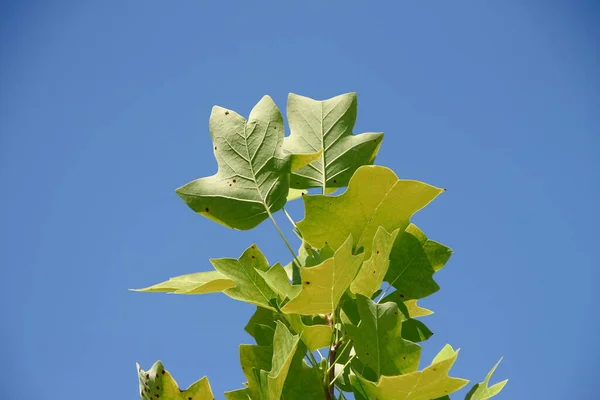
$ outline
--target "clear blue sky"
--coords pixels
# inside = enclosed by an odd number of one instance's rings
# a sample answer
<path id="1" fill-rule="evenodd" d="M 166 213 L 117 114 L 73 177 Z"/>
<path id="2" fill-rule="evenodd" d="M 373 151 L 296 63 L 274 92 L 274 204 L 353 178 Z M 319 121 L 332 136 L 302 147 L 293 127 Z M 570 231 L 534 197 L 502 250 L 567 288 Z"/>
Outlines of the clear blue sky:
<path id="1" fill-rule="evenodd" d="M 600 112 L 600 12 L 591 1 L 315 2 L 148 1 L 23 1 L 0 5 L 0 248 L 2 320 L 0 381 L 3 399 L 137 399 L 136 360 L 145 368 L 161 358 L 183 387 L 207 374 L 217 397 L 242 385 L 237 346 L 251 340 L 242 330 L 253 309 L 221 295 L 185 297 L 127 292 L 128 288 L 146 286 L 180 274 L 210 269 L 210 257 L 235 257 L 255 241 L 272 261 L 288 262 L 287 251 L 268 222 L 251 232 L 234 232 L 192 213 L 176 195 L 174 188 L 215 171 L 207 126 L 211 107 L 216 104 L 247 114 L 264 93 L 271 95 L 283 110 L 288 91 L 320 99 L 351 91 L 358 92 L 359 114 L 356 131 L 384 131 L 386 136 L 377 163 L 393 168 L 402 177 L 421 180 L 449 190 L 414 219 L 431 238 L 455 248 L 454 256 L 437 278 L 442 290 L 421 303 L 437 312 L 425 321 L 436 334 L 424 346 L 425 363 L 447 342 L 462 349 L 453 375 L 479 381 L 499 357 L 505 357 L 496 377 L 512 379 L 500 399 L 590 399 L 597 386 L 598 320 L 597 280 Z M 303 217 L 301 203 L 290 208 L 296 219 Z"/>

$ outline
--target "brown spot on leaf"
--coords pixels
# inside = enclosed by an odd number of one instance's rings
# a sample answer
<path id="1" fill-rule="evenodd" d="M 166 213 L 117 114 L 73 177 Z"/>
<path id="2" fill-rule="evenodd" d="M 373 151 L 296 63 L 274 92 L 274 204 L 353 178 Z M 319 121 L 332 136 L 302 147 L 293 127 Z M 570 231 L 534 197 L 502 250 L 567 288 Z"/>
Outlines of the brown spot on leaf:
<path id="1" fill-rule="evenodd" d="M 229 115 L 229 111 L 225 111 L 225 115 Z"/>
<path id="2" fill-rule="evenodd" d="M 206 210 L 204 211 L 209 212 L 209 208 L 208 207 L 204 209 Z"/>
<path id="3" fill-rule="evenodd" d="M 310 285 L 310 282 L 308 281 L 305 282 L 306 285 Z"/>
<path id="4" fill-rule="evenodd" d="M 165 370 L 163 370 L 165 369 L 161 370 L 161 374 L 164 375 L 165 374 Z"/>
<path id="5" fill-rule="evenodd" d="M 147 380 L 148 378 L 149 380 L 149 374 L 148 373 L 145 375 Z"/>
<path id="6" fill-rule="evenodd" d="M 233 179 L 233 183 L 236 183 L 236 179 Z"/>

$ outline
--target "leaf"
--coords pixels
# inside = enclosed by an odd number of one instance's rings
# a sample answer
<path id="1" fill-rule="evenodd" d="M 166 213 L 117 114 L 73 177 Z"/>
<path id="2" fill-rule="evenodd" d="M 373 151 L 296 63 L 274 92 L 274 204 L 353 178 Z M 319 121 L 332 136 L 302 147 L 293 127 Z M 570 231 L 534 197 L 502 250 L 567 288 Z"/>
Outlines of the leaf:
<path id="1" fill-rule="evenodd" d="M 268 382 L 262 380 L 260 371 L 268 371 L 272 369 L 273 346 L 259 346 L 243 344 L 239 346 L 240 361 L 243 372 L 247 380 L 247 388 L 245 389 L 248 396 L 253 399 L 260 399 L 263 391 L 267 390 L 266 386 Z"/>
<path id="2" fill-rule="evenodd" d="M 285 315 L 295 332 L 300 335 L 302 341 L 310 351 L 314 351 L 326 347 L 330 345 L 333 332 L 332 328 L 328 325 L 321 324 L 307 325 L 302 321 L 302 317 L 298 314 Z"/>
<path id="3" fill-rule="evenodd" d="M 423 322 L 412 318 L 402 322 L 402 337 L 407 340 L 417 343 L 427 340 L 434 334 Z"/>
<path id="4" fill-rule="evenodd" d="M 354 278 L 359 268 L 364 254 L 352 255 L 352 238 L 348 237 L 346 241 L 335 253 L 333 257 L 316 266 L 308 268 L 301 268 L 302 286 L 301 292 L 283 307 L 282 311 L 287 314 L 301 314 L 306 315 L 331 313 L 335 310 L 342 296 Z"/>
<path id="5" fill-rule="evenodd" d="M 306 190 L 290 188 L 287 197 L 287 202 L 295 200 L 309 193 L 308 192 L 307 190 Z"/>
<path id="6" fill-rule="evenodd" d="M 272 345 L 274 332 L 275 332 L 277 318 L 277 313 L 269 309 L 258 306 L 255 312 L 250 319 L 244 329 L 246 332 L 256 340 L 257 344 L 265 346 Z"/>
<path id="7" fill-rule="evenodd" d="M 288 376 L 292 378 L 286 380 L 284 386 L 281 399 L 286 400 L 306 399 L 315 400 L 325 400 L 325 391 L 323 386 L 321 373 L 318 369 L 310 367 L 305 363 L 304 359 L 306 352 L 306 348 L 300 343 L 289 367 Z"/>
<path id="8" fill-rule="evenodd" d="M 395 375 L 409 373 L 417 370 L 421 350 L 420 346 L 403 339 L 401 333 L 402 328 L 401 315 L 397 305 L 393 303 L 378 305 L 368 297 L 358 294 L 356 300 L 361 323 L 357 326 L 352 324 L 346 325 L 347 332 L 353 341 L 358 360 L 368 369 L 362 372 L 373 381 L 382 375 Z"/>
<path id="9" fill-rule="evenodd" d="M 361 294 L 370 298 L 380 288 L 387 271 L 389 264 L 389 253 L 400 230 L 396 230 L 390 234 L 383 227 L 379 227 L 374 237 L 372 247 L 375 251 L 371 255 L 369 259 L 363 263 L 357 275 L 351 285 L 350 290 L 354 293 Z"/>
<path id="10" fill-rule="evenodd" d="M 351 375 L 351 380 L 356 392 L 364 398 L 382 400 L 427 400 L 442 397 L 457 391 L 466 385 L 468 381 L 464 379 L 449 377 L 448 373 L 455 361 L 459 350 L 455 351 L 448 344 L 434 359 L 431 365 L 423 370 L 406 374 L 393 376 L 381 376 L 377 382 L 372 382 L 359 375 Z"/>
<path id="11" fill-rule="evenodd" d="M 236 286 L 222 291 L 227 295 L 232 298 L 270 309 L 275 309 L 274 305 L 277 295 L 264 280 L 259 273 L 259 271 L 267 271 L 269 268 L 268 261 L 255 244 L 246 249 L 239 259 L 226 258 L 214 259 L 209 260 L 216 270 L 233 281 Z"/>
<path id="12" fill-rule="evenodd" d="M 269 214 L 281 209 L 285 203 L 289 188 L 289 177 L 293 167 L 300 168 L 321 154 L 302 154 L 292 155 L 283 150 L 284 125 L 282 115 L 270 96 L 264 96 L 251 111 L 248 121 L 234 111 L 217 106 L 213 107 L 209 123 L 209 128 L 218 169 L 216 175 L 197 179 L 177 189 L 177 193 L 194 211 L 230 228 L 246 230 L 255 227 L 267 218 Z"/>
<path id="13" fill-rule="evenodd" d="M 398 228 L 402 232 L 408 227 L 410 218 L 416 212 L 424 207 L 444 190 L 417 181 L 407 180 L 399 180 L 392 170 L 378 166 L 363 166 L 358 169 L 350 181 L 348 189 L 338 196 L 309 195 L 303 197 L 305 206 L 305 218 L 301 221 L 297 225 L 305 241 L 315 248 L 321 248 L 327 244 L 336 250 L 350 234 L 355 240 L 356 248 L 364 247 L 365 257 L 370 257 L 373 238 L 380 226 L 390 233 Z"/>
<path id="14" fill-rule="evenodd" d="M 423 298 L 439 290 L 438 284 L 434 281 L 433 276 L 436 271 L 442 268 L 452 254 L 451 249 L 439 243 L 429 240 L 417 226 L 410 224 L 404 233 L 395 243 L 390 254 L 390 264 L 385 279 L 391 285 L 396 288 L 398 294 L 403 300 Z"/>
<path id="15" fill-rule="evenodd" d="M 267 378 L 268 386 L 267 384 L 268 391 L 264 392 L 261 399 L 274 400 L 279 400 L 285 383 L 289 368 L 299 342 L 299 336 L 292 335 L 282 323 L 278 322 L 274 337 L 273 348 L 272 368 L 270 372 L 261 371 L 261 379 Z"/>
<path id="16" fill-rule="evenodd" d="M 265 281 L 279 296 L 282 300 L 286 298 L 294 298 L 301 290 L 301 285 L 292 285 L 284 268 L 278 263 L 277 263 L 266 271 L 257 271 Z"/>
<path id="17" fill-rule="evenodd" d="M 183 275 L 171 278 L 167 281 L 148 287 L 141 289 L 133 289 L 133 291 L 144 292 L 168 292 L 176 294 L 204 294 L 220 292 L 235 286 L 233 281 L 217 271 L 202 272 Z"/>
<path id="18" fill-rule="evenodd" d="M 176 382 L 168 371 L 165 370 L 161 361 L 158 361 L 147 371 L 142 370 L 138 363 L 136 365 L 138 372 L 140 395 L 141 400 L 155 400 L 159 398 L 163 400 L 214 400 L 214 399 L 207 376 L 202 378 L 193 384 L 186 390 L 180 390 Z"/>
<path id="19" fill-rule="evenodd" d="M 508 379 L 495 384 L 490 387 L 489 382 L 492 376 L 500 363 L 503 359 L 500 359 L 489 372 L 486 377 L 484 381 L 473 386 L 474 387 L 470 390 L 465 399 L 468 400 L 486 400 L 491 398 L 497 395 L 504 387 L 508 381 Z"/>
<path id="20" fill-rule="evenodd" d="M 373 163 L 383 138 L 383 133 L 366 133 L 358 135 L 352 134 L 357 112 L 357 102 L 355 93 L 348 93 L 323 101 L 318 101 L 302 96 L 290 93 L 288 98 L 287 109 L 287 114 L 291 132 L 290 136 L 284 139 L 284 149 L 294 153 L 310 153 L 323 151 L 318 160 L 292 174 L 291 181 L 291 186 L 295 188 L 326 187 L 345 187 L 353 173 L 362 165 Z"/>
<path id="21" fill-rule="evenodd" d="M 415 318 L 425 316 L 432 315 L 433 311 L 430 310 L 419 306 L 416 299 L 413 299 L 404 301 L 404 302 L 408 310 L 409 314 L 411 318 Z"/>

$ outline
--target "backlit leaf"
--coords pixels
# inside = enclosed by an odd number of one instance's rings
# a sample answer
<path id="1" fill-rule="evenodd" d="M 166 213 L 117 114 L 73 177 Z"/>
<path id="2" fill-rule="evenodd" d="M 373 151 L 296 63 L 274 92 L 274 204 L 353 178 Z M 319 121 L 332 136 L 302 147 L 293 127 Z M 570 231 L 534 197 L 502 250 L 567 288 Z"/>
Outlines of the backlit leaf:
<path id="1" fill-rule="evenodd" d="M 134 289 L 134 291 L 145 292 L 168 292 L 176 294 L 204 294 L 220 292 L 235 286 L 233 281 L 217 271 L 209 271 L 182 275 L 177 277 L 171 278 L 167 281 L 142 289 Z"/>
<path id="2" fill-rule="evenodd" d="M 448 376 L 448 372 L 454 363 L 459 351 L 455 351 L 448 344 L 434 359 L 431 365 L 423 370 L 406 374 L 393 376 L 381 376 L 377 382 L 372 382 L 357 374 L 350 377 L 358 398 L 385 400 L 427 400 L 436 399 L 450 394 L 459 390 L 467 384 L 467 380 Z"/>
<path id="3" fill-rule="evenodd" d="M 216 175 L 197 179 L 177 189 L 178 195 L 196 212 L 226 226 L 237 229 L 252 229 L 268 217 L 268 213 L 278 211 L 285 204 L 289 188 L 289 177 L 293 167 L 300 168 L 310 162 L 321 154 L 309 154 L 295 155 L 285 152 L 282 147 L 284 134 L 283 118 L 278 108 L 269 96 L 264 96 L 251 111 L 248 121 L 234 111 L 217 106 L 213 107 L 209 123 L 209 128 L 218 169 Z"/>
<path id="4" fill-rule="evenodd" d="M 141 400 L 154 400 L 158 399 L 167 400 L 215 400 L 207 377 L 204 377 L 193 384 L 187 390 L 180 390 L 176 382 L 168 371 L 165 370 L 162 362 L 158 361 L 147 371 L 142 370 L 138 363 L 136 364 L 138 372 L 140 396 Z"/>
<path id="5" fill-rule="evenodd" d="M 343 187 L 347 185 L 350 178 L 357 168 L 363 165 L 371 164 L 374 160 L 383 138 L 383 133 L 365 133 L 358 135 L 352 135 L 357 113 L 357 102 L 355 93 L 348 93 L 323 101 L 318 101 L 302 96 L 290 93 L 288 98 L 287 113 L 291 134 L 284 141 L 284 149 L 294 153 L 312 153 L 323 151 L 319 158 L 307 166 L 292 173 L 291 186 L 295 188 L 323 187 Z"/>
<path id="6" fill-rule="evenodd" d="M 305 241 L 315 248 L 321 248 L 327 244 L 335 250 L 352 234 L 356 248 L 364 247 L 365 257 L 370 257 L 373 238 L 380 226 L 390 233 L 399 228 L 402 233 L 408 226 L 411 216 L 438 196 L 443 190 L 418 181 L 399 179 L 391 169 L 379 166 L 363 166 L 358 169 L 350 181 L 348 189 L 338 196 L 311 195 L 303 196 L 305 207 L 305 218 L 301 221 L 297 225 Z"/>
<path id="7" fill-rule="evenodd" d="M 306 315 L 331 313 L 337 306 L 342 296 L 354 278 L 359 268 L 364 254 L 352 255 L 352 238 L 348 237 L 346 241 L 335 253 L 333 257 L 328 259 L 316 266 L 308 268 L 301 268 L 302 288 L 300 293 L 282 308 L 283 313 L 300 314 Z"/>
<path id="8" fill-rule="evenodd" d="M 504 387 L 508 381 L 508 379 L 495 384 L 490 387 L 489 382 L 492 376 L 500 363 L 503 359 L 500 359 L 489 372 L 483 382 L 477 384 L 470 390 L 465 399 L 468 400 L 486 400 L 491 398 L 497 395 Z"/>

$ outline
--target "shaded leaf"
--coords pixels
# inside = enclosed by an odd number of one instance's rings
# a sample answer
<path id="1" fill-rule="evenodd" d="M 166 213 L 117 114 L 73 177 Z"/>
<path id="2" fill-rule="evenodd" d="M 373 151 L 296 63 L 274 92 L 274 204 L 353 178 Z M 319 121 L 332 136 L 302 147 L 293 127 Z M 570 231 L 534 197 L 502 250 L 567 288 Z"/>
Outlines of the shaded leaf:
<path id="1" fill-rule="evenodd" d="M 489 382 L 492 376 L 500 363 L 503 359 L 500 359 L 489 372 L 483 382 L 477 384 L 470 390 L 465 399 L 468 400 L 486 400 L 491 398 L 497 395 L 504 387 L 508 381 L 508 379 L 495 384 L 490 387 Z"/>
<path id="2" fill-rule="evenodd" d="M 425 400 L 436 399 L 450 394 L 459 390 L 467 384 L 467 380 L 448 376 L 448 372 L 454 363 L 459 351 L 455 351 L 448 344 L 434 359 L 431 365 L 423 370 L 401 375 L 391 376 L 381 376 L 377 382 L 372 382 L 357 374 L 350 377 L 354 388 L 357 399 L 361 398 L 383 400 Z"/>
<path id="3" fill-rule="evenodd" d="M 216 270 L 233 281 L 237 286 L 224 290 L 224 293 L 232 298 L 260 306 L 266 308 L 275 309 L 274 305 L 277 295 L 265 281 L 261 276 L 258 271 L 267 271 L 269 268 L 268 261 L 255 244 L 246 249 L 239 259 L 227 258 L 213 259 L 209 260 Z"/>
<path id="4" fill-rule="evenodd" d="M 308 268 L 301 268 L 302 291 L 282 308 L 283 313 L 308 315 L 317 314 L 325 314 L 333 312 L 358 271 L 364 254 L 352 255 L 352 238 L 348 237 L 346 241 L 335 253 L 333 257 L 316 266 Z"/>
<path id="5" fill-rule="evenodd" d="M 183 275 L 171 278 L 167 281 L 148 287 L 141 289 L 133 289 L 134 291 L 143 292 L 168 292 L 176 294 L 204 294 L 220 292 L 235 286 L 234 282 L 224 275 L 217 271 L 202 272 Z"/>
<path id="6" fill-rule="evenodd" d="M 314 154 L 294 155 L 285 152 L 282 147 L 284 134 L 283 118 L 278 108 L 269 96 L 264 96 L 251 111 L 248 121 L 234 111 L 217 106 L 213 107 L 209 123 L 209 128 L 218 169 L 216 175 L 197 179 L 177 189 L 177 193 L 194 211 L 228 227 L 239 229 L 252 229 L 268 217 L 268 213 L 278 211 L 285 204 L 289 188 L 289 177 L 293 167 L 300 168 L 319 156 Z"/>
<path id="7" fill-rule="evenodd" d="M 318 369 L 308 366 L 304 360 L 306 352 L 306 347 L 301 344 L 298 347 L 289 367 L 288 375 L 290 378 L 285 381 L 281 400 L 288 400 L 304 399 L 317 400 L 321 400 L 325 399 L 325 391 L 322 382 L 322 373 Z"/>
<path id="8" fill-rule="evenodd" d="M 390 264 L 385 279 L 391 285 L 396 288 L 398 294 L 403 300 L 423 298 L 439 290 L 439 285 L 434 281 L 433 276 L 436 271 L 442 268 L 452 254 L 451 249 L 437 242 L 429 240 L 417 226 L 410 224 L 404 233 L 395 242 L 390 255 Z"/>
<path id="9" fill-rule="evenodd" d="M 352 134 L 357 112 L 357 102 L 355 93 L 348 93 L 323 101 L 319 101 L 291 93 L 288 98 L 287 113 L 291 134 L 284 141 L 284 149 L 294 153 L 311 153 L 324 150 L 318 160 L 292 174 L 291 187 L 298 188 L 321 187 L 345 187 L 353 173 L 362 165 L 373 163 L 383 138 L 383 133 L 366 133 L 358 135 Z"/>
<path id="10" fill-rule="evenodd" d="M 421 349 L 420 346 L 403 339 L 401 333 L 402 329 L 401 314 L 395 303 L 377 304 L 367 297 L 359 294 L 356 298 L 361 323 L 357 325 L 346 325 L 347 332 L 353 341 L 358 360 L 368 369 L 363 370 L 363 375 L 373 380 L 382 375 L 396 375 L 417 371 Z"/>
<path id="11" fill-rule="evenodd" d="M 402 337 L 405 339 L 416 343 L 424 341 L 430 338 L 434 333 L 422 322 L 418 320 L 414 319 L 408 319 L 402 322 Z"/>
<path id="12" fill-rule="evenodd" d="M 396 230 L 391 234 L 386 231 L 383 227 L 379 227 L 374 237 L 372 246 L 373 250 L 370 258 L 363 263 L 357 275 L 351 285 L 350 290 L 354 293 L 361 294 L 370 298 L 380 288 L 387 271 L 389 264 L 389 255 L 395 240 L 400 230 Z"/>
<path id="13" fill-rule="evenodd" d="M 138 363 L 136 365 L 138 372 L 140 395 L 141 400 L 155 400 L 159 398 L 163 400 L 214 400 L 214 398 L 207 377 L 204 377 L 193 384 L 186 390 L 180 390 L 176 382 L 168 371 L 165 370 L 162 362 L 158 361 L 147 371 L 142 370 Z"/>
<path id="14" fill-rule="evenodd" d="M 363 166 L 358 169 L 350 181 L 348 189 L 338 196 L 310 195 L 303 197 L 305 208 L 305 218 L 301 221 L 297 225 L 305 241 L 315 248 L 321 248 L 327 244 L 336 250 L 351 234 L 355 241 L 356 248 L 363 247 L 366 258 L 370 256 L 373 238 L 380 226 L 390 233 L 398 228 L 402 232 L 408 227 L 411 216 L 439 195 L 443 190 L 418 181 L 408 180 L 399 180 L 392 170 L 378 166 Z"/>

